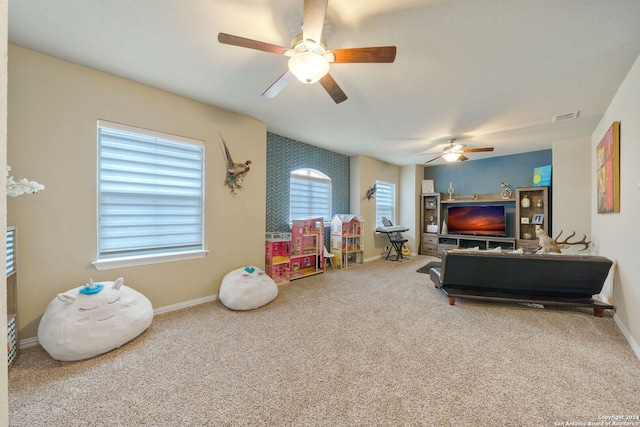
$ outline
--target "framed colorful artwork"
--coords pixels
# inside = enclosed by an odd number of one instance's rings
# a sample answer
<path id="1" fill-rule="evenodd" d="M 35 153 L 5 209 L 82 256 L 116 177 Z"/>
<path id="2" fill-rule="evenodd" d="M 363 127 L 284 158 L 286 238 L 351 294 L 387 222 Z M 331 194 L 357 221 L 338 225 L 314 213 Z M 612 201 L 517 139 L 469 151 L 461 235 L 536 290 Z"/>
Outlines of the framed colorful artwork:
<path id="1" fill-rule="evenodd" d="M 611 213 L 620 212 L 620 121 L 614 121 L 596 148 L 596 170 L 597 192 L 597 213 Z"/>
<path id="2" fill-rule="evenodd" d="M 546 165 L 548 166 L 543 166 L 534 168 L 533 175 L 533 186 L 551 186 L 551 165 Z"/>

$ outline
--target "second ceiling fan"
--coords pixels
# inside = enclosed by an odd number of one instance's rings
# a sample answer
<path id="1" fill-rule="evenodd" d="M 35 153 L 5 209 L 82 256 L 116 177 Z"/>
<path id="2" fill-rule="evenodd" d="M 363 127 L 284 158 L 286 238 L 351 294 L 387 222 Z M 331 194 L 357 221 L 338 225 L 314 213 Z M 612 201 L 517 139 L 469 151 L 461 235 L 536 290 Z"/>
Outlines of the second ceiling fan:
<path id="1" fill-rule="evenodd" d="M 347 96 L 329 73 L 329 64 L 344 63 L 393 63 L 396 55 L 396 46 L 387 46 L 356 48 L 349 48 L 329 50 L 325 41 L 322 36 L 328 0 L 304 0 L 302 33 L 295 36 L 289 48 L 225 33 L 218 33 L 218 41 L 221 43 L 258 50 L 266 52 L 289 57 L 288 69 L 261 95 L 270 98 L 274 97 L 295 78 L 306 84 L 320 83 L 336 103 L 340 103 L 346 100 Z"/>
<path id="2" fill-rule="evenodd" d="M 453 162 L 457 160 L 463 161 L 468 160 L 468 157 L 464 156 L 464 153 L 485 152 L 490 152 L 494 151 L 494 147 L 476 148 L 472 148 L 464 149 L 465 145 L 459 144 L 453 145 L 457 138 L 450 138 L 448 141 L 449 145 L 443 149 L 442 153 L 436 157 L 424 163 L 426 164 L 432 162 L 441 158 L 443 158 L 448 162 Z M 426 154 L 438 154 L 436 153 L 423 153 Z"/>

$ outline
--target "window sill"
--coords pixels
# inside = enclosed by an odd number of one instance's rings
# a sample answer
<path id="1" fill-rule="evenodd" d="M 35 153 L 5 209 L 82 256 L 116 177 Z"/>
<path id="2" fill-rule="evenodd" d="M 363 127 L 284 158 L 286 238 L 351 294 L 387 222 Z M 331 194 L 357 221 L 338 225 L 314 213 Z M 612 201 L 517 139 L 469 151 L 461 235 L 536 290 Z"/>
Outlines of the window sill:
<path id="1" fill-rule="evenodd" d="M 166 254 L 141 257 L 135 257 L 117 258 L 95 261 L 92 264 L 96 270 L 106 270 L 154 264 L 177 261 L 203 258 L 208 254 L 209 250 L 200 250 L 202 251 L 197 251 L 177 253 L 170 253 Z"/>

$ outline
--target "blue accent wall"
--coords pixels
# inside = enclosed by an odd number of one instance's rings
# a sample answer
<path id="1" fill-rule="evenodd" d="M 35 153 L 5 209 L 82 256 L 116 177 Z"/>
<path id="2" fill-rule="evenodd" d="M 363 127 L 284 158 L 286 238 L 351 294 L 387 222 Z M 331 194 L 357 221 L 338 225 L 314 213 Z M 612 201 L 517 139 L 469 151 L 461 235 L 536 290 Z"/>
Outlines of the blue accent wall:
<path id="1" fill-rule="evenodd" d="M 528 153 L 463 162 L 459 162 L 429 167 L 425 167 L 424 179 L 433 179 L 436 192 L 444 193 L 444 198 L 448 197 L 449 184 L 451 183 L 454 189 L 453 198 L 457 195 L 490 194 L 498 194 L 504 189 L 501 185 L 502 181 L 510 184 L 512 192 L 517 187 L 533 187 L 533 168 L 552 164 L 552 150 L 543 150 Z M 506 205 L 507 227 L 507 237 L 515 237 L 515 205 L 511 203 L 497 203 Z M 446 212 L 442 212 L 443 220 L 447 217 Z M 549 200 L 549 213 L 551 216 L 551 205 Z"/>
<path id="2" fill-rule="evenodd" d="M 268 132 L 267 136 L 266 177 L 266 231 L 289 231 L 289 175 L 291 171 L 302 168 L 312 168 L 324 173 L 332 179 L 332 215 L 339 213 L 350 213 L 350 160 L 347 156 Z"/>
<path id="3" fill-rule="evenodd" d="M 464 195 L 481 194 L 496 194 L 502 192 L 501 182 L 507 182 L 513 187 L 533 187 L 533 168 L 552 164 L 552 150 L 543 150 L 528 153 L 462 162 L 455 162 L 450 164 L 426 167 L 424 174 L 425 179 L 433 179 L 436 192 L 447 194 L 450 182 L 454 187 L 454 199 L 456 194 Z"/>

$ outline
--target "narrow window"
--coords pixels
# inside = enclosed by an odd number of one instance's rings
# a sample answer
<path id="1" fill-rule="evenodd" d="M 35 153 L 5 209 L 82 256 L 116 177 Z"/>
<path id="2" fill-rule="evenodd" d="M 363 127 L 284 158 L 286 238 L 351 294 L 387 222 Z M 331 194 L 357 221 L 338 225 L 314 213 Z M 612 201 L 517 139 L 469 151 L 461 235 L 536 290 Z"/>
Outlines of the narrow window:
<path id="1" fill-rule="evenodd" d="M 375 194 L 376 206 L 376 227 L 382 227 L 382 217 L 386 217 L 396 226 L 395 215 L 395 184 L 391 182 L 379 180 L 376 180 L 376 186 L 377 190 Z"/>

